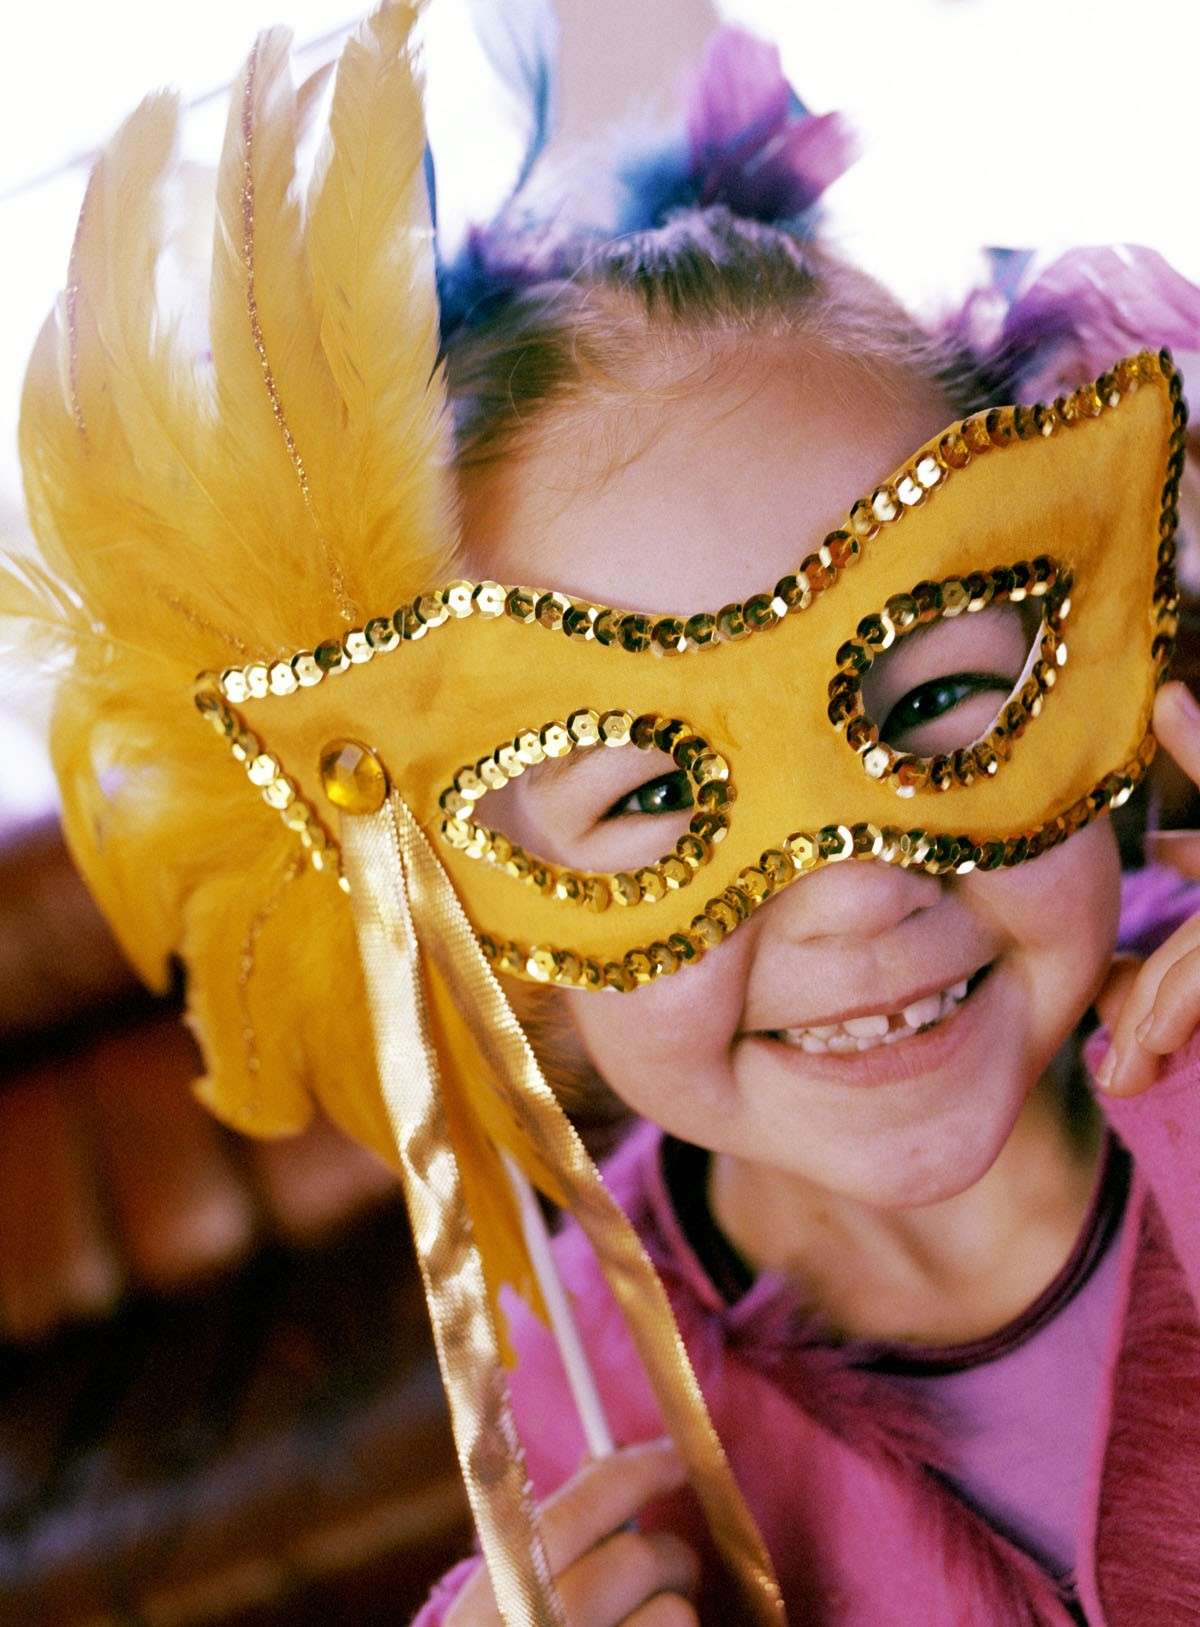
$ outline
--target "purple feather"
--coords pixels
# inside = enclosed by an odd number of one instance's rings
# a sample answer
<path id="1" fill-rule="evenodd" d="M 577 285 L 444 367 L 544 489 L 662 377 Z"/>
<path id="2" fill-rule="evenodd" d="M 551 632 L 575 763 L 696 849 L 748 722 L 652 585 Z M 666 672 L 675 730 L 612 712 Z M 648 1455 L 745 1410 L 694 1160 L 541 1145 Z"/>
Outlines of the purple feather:
<path id="1" fill-rule="evenodd" d="M 810 210 L 830 184 L 849 168 L 857 153 L 852 135 L 841 115 L 810 116 L 784 77 L 778 48 L 740 29 L 724 27 L 713 37 L 687 105 L 686 130 L 691 173 L 701 206 L 721 201 L 737 214 L 768 221 L 791 218 Z"/>
<path id="2" fill-rule="evenodd" d="M 1156 251 L 1140 245 L 1077 248 L 1066 252 L 1024 286 L 1006 290 L 998 283 L 972 290 L 944 328 L 982 361 L 1000 366 L 1023 394 L 1049 397 L 1100 373 L 1119 357 L 1140 348 L 1168 346 L 1179 351 L 1200 351 L 1200 289 L 1181 275 Z"/>

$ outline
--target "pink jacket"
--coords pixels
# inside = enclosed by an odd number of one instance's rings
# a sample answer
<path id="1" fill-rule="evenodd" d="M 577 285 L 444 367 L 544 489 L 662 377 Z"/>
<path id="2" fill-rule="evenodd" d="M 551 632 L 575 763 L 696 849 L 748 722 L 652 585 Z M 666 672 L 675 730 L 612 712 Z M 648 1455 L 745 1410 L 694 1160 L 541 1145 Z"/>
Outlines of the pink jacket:
<path id="1" fill-rule="evenodd" d="M 783 1280 L 766 1275 L 732 1308 L 721 1301 L 680 1230 L 655 1171 L 661 1133 L 643 1124 L 628 1139 L 604 1171 L 664 1279 L 717 1429 L 774 1559 L 792 1623 L 837 1627 L 1068 1627 L 1076 1620 L 1056 1583 L 1036 1562 L 991 1527 L 938 1478 L 939 1447 L 935 1432 L 882 1375 L 855 1367 L 807 1335 Z M 1075 1584 L 1089 1627 L 1183 1627 L 1200 1623 L 1200 1033 L 1145 1096 L 1121 1102 L 1100 1098 L 1109 1122 L 1133 1155 L 1133 1181 L 1119 1244 L 1119 1312 L 1105 1366 L 1111 1379 L 1093 1429 L 1086 1509 L 1076 1553 Z M 617 1437 L 624 1444 L 662 1434 L 661 1421 L 613 1301 L 578 1230 L 569 1224 L 555 1244 Z M 537 1496 L 545 1496 L 576 1469 L 584 1452 L 557 1356 L 542 1325 L 514 1306 L 514 1332 L 522 1360 L 513 1380 L 514 1403 Z M 704 1560 L 701 1621 L 719 1627 L 737 1620 L 690 1494 L 648 1510 L 643 1525 L 672 1527 L 699 1549 Z M 437 1627 L 475 1560 L 445 1577 L 412 1627 Z M 1096 1035 L 1086 1050 L 1094 1068 L 1106 1042 Z"/>

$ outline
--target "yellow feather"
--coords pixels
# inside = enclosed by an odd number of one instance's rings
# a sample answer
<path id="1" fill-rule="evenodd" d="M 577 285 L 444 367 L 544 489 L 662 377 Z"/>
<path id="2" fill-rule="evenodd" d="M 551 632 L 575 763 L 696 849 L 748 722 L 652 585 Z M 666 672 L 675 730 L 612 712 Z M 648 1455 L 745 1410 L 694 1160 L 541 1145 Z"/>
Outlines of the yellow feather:
<path id="1" fill-rule="evenodd" d="M 237 479 L 245 495 L 238 521 L 286 577 L 271 590 L 303 615 L 309 628 L 336 627 L 341 603 L 334 586 L 342 568 L 333 559 L 337 537 L 340 401 L 322 354 L 295 187 L 297 108 L 289 70 L 289 34 L 275 29 L 260 36 L 233 91 L 218 179 L 211 290 L 210 332 L 217 397 L 217 439 L 228 477 Z M 276 546 L 281 533 L 289 538 L 286 551 Z"/>
<path id="2" fill-rule="evenodd" d="M 57 685 L 51 739 L 68 844 L 132 962 L 151 985 L 164 987 L 175 955 L 186 963 L 189 1006 L 207 1058 L 201 1096 L 226 1119 L 254 1133 L 283 1134 L 306 1121 L 314 1094 L 346 1130 L 387 1157 L 392 1139 L 377 1086 L 370 1027 L 348 903 L 329 873 L 278 884 L 299 849 L 277 813 L 252 794 L 243 769 L 197 714 L 190 698 L 196 672 L 309 647 L 339 631 L 337 574 L 366 613 L 385 613 L 439 576 L 453 554 L 429 224 L 422 177 L 423 132 L 405 6 L 368 22 L 342 67 L 310 233 L 296 197 L 295 148 L 301 122 L 319 103 L 319 84 L 293 95 L 283 34 L 261 39 L 235 100 L 221 166 L 208 300 L 213 359 L 155 299 L 164 261 L 177 112 L 170 97 L 151 97 L 123 124 L 93 170 L 72 256 L 70 286 L 40 333 L 22 395 L 21 452 L 37 552 L 0 558 L 0 636 L 25 672 L 35 660 Z M 242 200 L 248 162 L 253 200 L 254 327 L 251 322 Z M 260 337 L 281 411 L 266 387 Z M 293 448 L 307 474 L 308 501 L 298 482 Z M 259 1061 L 248 1063 L 247 1026 Z M 343 300 L 363 302 L 350 320 Z"/>
<path id="3" fill-rule="evenodd" d="M 344 557 L 355 596 L 371 606 L 387 605 L 385 585 L 407 577 L 418 549 L 426 550 L 418 574 L 427 582 L 452 574 L 445 543 L 451 532 L 441 467 L 447 458 L 447 432 L 440 406 L 440 381 L 437 377 L 438 323 L 432 235 L 425 181 L 421 88 L 408 53 L 417 6 L 398 2 L 376 11 L 346 45 L 338 65 L 328 138 L 313 179 L 308 239 L 323 345 L 345 406 L 342 442 L 345 449 Z"/>

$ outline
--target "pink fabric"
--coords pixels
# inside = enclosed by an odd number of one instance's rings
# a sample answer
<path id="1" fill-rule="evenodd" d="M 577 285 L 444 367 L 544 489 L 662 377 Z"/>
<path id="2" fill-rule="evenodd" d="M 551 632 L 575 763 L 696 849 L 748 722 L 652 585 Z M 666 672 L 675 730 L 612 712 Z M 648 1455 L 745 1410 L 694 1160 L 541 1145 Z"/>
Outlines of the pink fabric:
<path id="1" fill-rule="evenodd" d="M 883 1375 L 853 1367 L 838 1348 L 818 1341 L 787 1281 L 765 1273 L 733 1307 L 722 1303 L 680 1231 L 657 1174 L 660 1131 L 642 1124 L 606 1167 L 606 1179 L 634 1222 L 667 1288 L 717 1428 L 775 1561 L 792 1622 L 829 1627 L 1065 1627 L 1074 1620 L 1063 1586 L 965 1502 L 945 1483 L 954 1461 L 935 1417 Z M 1092 1402 L 1073 1576 L 1089 1627 L 1184 1627 L 1200 1618 L 1200 1034 L 1170 1062 L 1154 1089 L 1130 1102 L 1099 1098 L 1110 1124 L 1134 1156 L 1134 1174 L 1122 1233 L 1110 1256 L 1116 1309 L 1100 1357 L 1102 1375 Z M 577 1228 L 568 1224 L 555 1245 L 615 1432 L 623 1444 L 662 1434 L 662 1421 L 612 1299 Z M 513 1381 L 514 1403 L 535 1490 L 543 1497 L 574 1471 L 584 1454 L 558 1357 L 545 1330 L 514 1300 L 510 1317 L 521 1360 Z M 704 1562 L 700 1620 L 721 1627 L 738 1619 L 689 1493 L 647 1511 L 645 1526 L 669 1526 L 697 1546 Z M 470 1564 L 444 1579 L 413 1627 L 438 1627 Z M 1086 1048 L 1093 1068 L 1107 1041 L 1101 1033 Z"/>
<path id="2" fill-rule="evenodd" d="M 968 1503 L 1018 1542 L 1054 1575 L 1066 1575 L 1074 1568 L 1077 1534 L 1083 1522 L 1091 1439 L 1108 1377 L 1105 1358 L 1119 1307 L 1119 1231 L 1081 1288 L 1058 1313 L 1028 1339 L 994 1358 L 956 1371 L 890 1375 L 894 1385 L 935 1409 L 953 1460 L 949 1478 Z"/>

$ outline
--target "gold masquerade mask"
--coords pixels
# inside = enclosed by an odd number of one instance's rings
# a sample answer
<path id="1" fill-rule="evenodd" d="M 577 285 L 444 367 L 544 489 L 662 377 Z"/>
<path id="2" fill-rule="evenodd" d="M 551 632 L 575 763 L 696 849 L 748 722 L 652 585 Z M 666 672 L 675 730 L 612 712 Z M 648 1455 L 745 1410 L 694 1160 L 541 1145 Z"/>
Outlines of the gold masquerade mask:
<path id="1" fill-rule="evenodd" d="M 1010 865 L 1035 857 L 1129 795 L 1152 755 L 1148 718 L 1176 626 L 1173 533 L 1186 410 L 1169 356 L 1142 353 L 1052 406 L 1001 408 L 950 427 L 850 511 L 839 530 L 797 546 L 797 570 L 768 590 L 714 612 L 651 616 L 599 606 L 550 590 L 457 581 L 288 659 L 263 659 L 202 681 L 195 701 L 318 864 L 337 864 L 333 832 L 338 810 L 371 809 L 396 785 L 437 848 L 491 961 L 503 972 L 575 988 L 630 990 L 700 958 L 778 889 L 821 864 L 867 857 L 942 873 Z M 616 874 L 579 871 L 526 851 L 488 821 L 488 797 L 542 764 L 615 748 L 666 753 L 685 780 L 693 817 L 672 849 Z M 1003 604 L 1026 607 L 1030 653 L 986 731 L 930 756 L 888 745 L 869 707 L 870 672 L 940 619 L 969 618 Z"/>
<path id="2" fill-rule="evenodd" d="M 1029 859 L 1127 795 L 1149 759 L 1148 715 L 1175 633 L 1174 532 L 1186 413 L 1170 357 L 1144 353 L 1054 406 L 996 410 L 932 442 L 819 545 L 797 538 L 797 572 L 747 602 L 700 614 L 649 617 L 495 583 L 456 582 L 420 97 L 408 41 L 415 10 L 399 3 L 374 14 L 341 55 L 322 157 L 302 206 L 294 159 L 318 96 L 289 82 L 287 36 L 263 35 L 235 94 L 217 181 L 206 350 L 197 356 L 157 305 L 176 114 L 166 98 L 147 101 L 102 154 L 88 187 L 63 300 L 42 331 L 26 377 L 20 443 L 38 553 L 0 560 L 0 620 L 19 632 L 23 676 L 47 670 L 55 681 L 52 746 L 71 851 L 135 966 L 163 989 L 179 956 L 207 1071 L 196 1090 L 227 1122 L 260 1136 L 300 1129 L 317 1099 L 334 1120 L 393 1164 L 405 1187 L 465 1481 L 502 1616 L 508 1627 L 561 1622 L 507 1401 L 501 1287 L 512 1284 L 569 1343 L 522 1182 L 573 1212 L 596 1252 L 741 1596 L 745 1622 L 783 1621 L 773 1567 L 724 1459 L 661 1284 L 542 1076 L 493 970 L 586 989 L 631 989 L 704 954 L 777 889 L 818 865 L 856 856 L 950 872 Z M 664 753 L 692 804 L 687 832 L 624 872 L 579 871 L 520 850 L 488 818 L 508 780 L 608 750 Z M 873 715 L 872 676 L 913 641 L 1006 603 L 1032 610 L 1030 655 L 982 736 L 923 759 Z"/>

